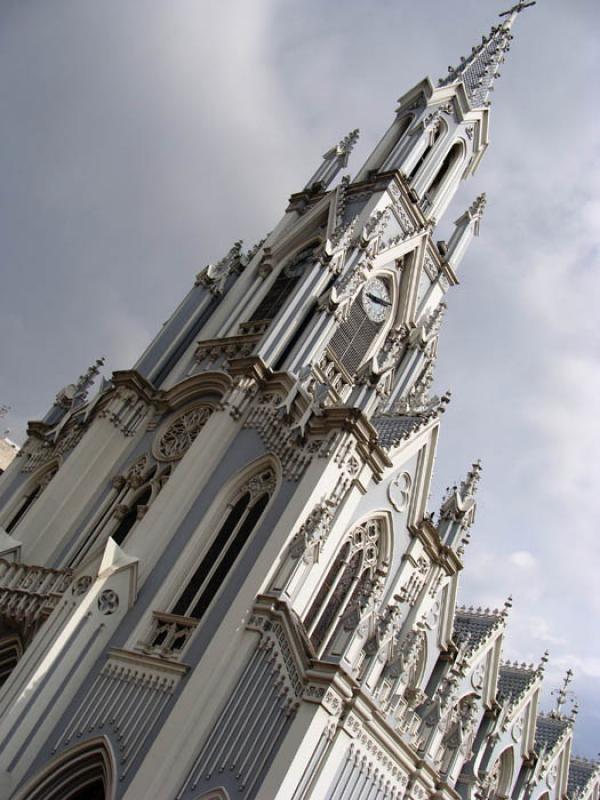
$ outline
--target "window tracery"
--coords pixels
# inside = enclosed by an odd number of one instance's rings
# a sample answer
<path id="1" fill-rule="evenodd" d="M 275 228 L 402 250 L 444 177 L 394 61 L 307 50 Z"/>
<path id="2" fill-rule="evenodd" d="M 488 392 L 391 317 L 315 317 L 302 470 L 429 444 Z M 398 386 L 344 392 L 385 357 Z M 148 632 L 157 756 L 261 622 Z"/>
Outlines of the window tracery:
<path id="1" fill-rule="evenodd" d="M 214 410 L 211 406 L 203 404 L 182 412 L 169 422 L 166 428 L 158 436 L 153 449 L 153 454 L 157 460 L 170 462 L 179 460 L 183 457 L 206 423 Z"/>
<path id="2" fill-rule="evenodd" d="M 118 545 L 122 546 L 134 527 L 143 517 L 170 477 L 172 469 L 171 463 L 162 467 L 150 461 L 147 453 L 139 458 L 122 474 L 116 476 L 111 480 L 112 490 L 96 517 L 81 538 L 78 548 L 72 554 L 68 563 L 69 568 L 77 566 L 86 558 L 96 543 L 103 541 L 110 535 Z"/>
<path id="3" fill-rule="evenodd" d="M 381 540 L 383 532 L 381 520 L 374 519 L 357 526 L 351 531 L 348 539 L 342 546 L 318 591 L 305 619 L 305 627 L 313 645 L 319 653 L 323 651 L 345 614 L 361 603 L 374 585 L 377 567 L 380 560 Z"/>

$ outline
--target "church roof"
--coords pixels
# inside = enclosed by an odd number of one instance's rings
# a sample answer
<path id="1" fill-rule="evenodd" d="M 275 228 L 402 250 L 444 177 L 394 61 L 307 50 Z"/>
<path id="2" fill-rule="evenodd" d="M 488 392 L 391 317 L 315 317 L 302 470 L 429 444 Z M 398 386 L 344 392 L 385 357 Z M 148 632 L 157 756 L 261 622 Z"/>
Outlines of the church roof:
<path id="1" fill-rule="evenodd" d="M 574 756 L 570 759 L 569 768 L 567 790 L 568 796 L 572 798 L 577 796 L 581 793 L 597 771 L 600 765 L 599 763 L 588 759 Z"/>
<path id="2" fill-rule="evenodd" d="M 454 638 L 458 644 L 466 643 L 467 652 L 472 652 L 478 648 L 498 626 L 503 620 L 502 612 L 497 610 L 466 608 L 457 608 L 454 620 Z"/>
<path id="3" fill-rule="evenodd" d="M 563 716 L 552 714 L 539 714 L 536 721 L 535 740 L 535 751 L 539 754 L 543 748 L 548 752 L 552 750 L 561 737 L 566 728 L 570 726 L 570 720 Z"/>
<path id="4" fill-rule="evenodd" d="M 525 665 L 511 664 L 502 664 L 500 668 L 497 689 L 497 695 L 500 700 L 508 700 L 510 705 L 514 705 L 525 693 L 535 679 L 538 673 L 533 667 Z"/>
<path id="5" fill-rule="evenodd" d="M 379 443 L 386 449 L 397 446 L 399 444 L 422 425 L 424 421 L 423 417 L 419 416 L 381 416 L 373 418 L 372 423 L 378 433 Z"/>

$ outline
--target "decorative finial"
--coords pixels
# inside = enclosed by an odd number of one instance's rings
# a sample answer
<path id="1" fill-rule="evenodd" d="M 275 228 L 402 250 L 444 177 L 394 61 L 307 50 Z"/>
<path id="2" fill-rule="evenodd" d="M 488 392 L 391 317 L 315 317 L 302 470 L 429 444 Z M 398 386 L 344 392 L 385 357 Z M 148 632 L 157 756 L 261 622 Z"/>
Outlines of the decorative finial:
<path id="1" fill-rule="evenodd" d="M 359 129 L 354 129 L 339 141 L 338 144 L 328 150 L 323 156 L 323 161 L 305 186 L 305 189 L 311 191 L 324 191 L 330 185 L 341 169 L 346 167 L 351 152 L 359 137 Z"/>
<path id="2" fill-rule="evenodd" d="M 556 706 L 553 712 L 555 716 L 561 716 L 561 708 L 566 702 L 569 696 L 573 696 L 572 692 L 567 690 L 572 680 L 573 676 L 573 670 L 569 668 L 566 672 L 562 687 L 559 689 L 552 690 L 551 694 L 556 696 Z"/>
<path id="3" fill-rule="evenodd" d="M 66 410 L 70 409 L 75 405 L 81 405 L 87 397 L 88 392 L 105 361 L 105 357 L 100 357 L 94 364 L 89 367 L 85 373 L 80 376 L 75 384 L 70 384 L 63 388 L 57 395 L 55 401 L 56 404 Z"/>
<path id="4" fill-rule="evenodd" d="M 1 403 L 0 404 L 0 417 L 2 417 L 6 416 L 8 412 L 9 412 L 11 407 L 8 405 Z"/>
<path id="5" fill-rule="evenodd" d="M 475 495 L 480 480 L 482 468 L 481 461 L 479 458 L 477 461 L 473 463 L 471 469 L 467 475 L 466 479 L 461 484 L 460 491 L 463 498 L 472 497 Z"/>
<path id="6" fill-rule="evenodd" d="M 481 218 L 485 209 L 487 202 L 487 196 L 485 192 L 479 195 L 470 207 L 469 212 L 473 218 Z"/>
<path id="7" fill-rule="evenodd" d="M 503 612 L 502 610 L 501 615 L 505 620 L 508 616 L 509 612 L 512 607 L 513 603 L 513 599 L 512 595 L 509 595 L 505 602 L 503 608 Z"/>
<path id="8" fill-rule="evenodd" d="M 354 129 L 343 138 L 341 139 L 336 148 L 336 152 L 338 156 L 349 155 L 359 138 L 360 134 L 359 129 Z"/>
<path id="9" fill-rule="evenodd" d="M 549 651 L 545 650 L 540 660 L 537 670 L 539 673 L 543 673 L 547 664 L 549 660 Z"/>

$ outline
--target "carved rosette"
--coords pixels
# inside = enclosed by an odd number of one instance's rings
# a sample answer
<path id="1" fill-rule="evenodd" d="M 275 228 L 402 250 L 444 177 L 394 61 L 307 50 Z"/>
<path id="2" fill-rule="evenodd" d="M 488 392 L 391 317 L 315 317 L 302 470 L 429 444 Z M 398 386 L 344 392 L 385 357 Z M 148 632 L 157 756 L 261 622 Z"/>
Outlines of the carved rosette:
<path id="1" fill-rule="evenodd" d="M 169 422 L 167 426 L 158 436 L 153 447 L 153 454 L 157 460 L 170 462 L 180 460 L 185 454 L 208 420 L 213 411 L 211 406 L 201 405 L 183 412 Z"/>

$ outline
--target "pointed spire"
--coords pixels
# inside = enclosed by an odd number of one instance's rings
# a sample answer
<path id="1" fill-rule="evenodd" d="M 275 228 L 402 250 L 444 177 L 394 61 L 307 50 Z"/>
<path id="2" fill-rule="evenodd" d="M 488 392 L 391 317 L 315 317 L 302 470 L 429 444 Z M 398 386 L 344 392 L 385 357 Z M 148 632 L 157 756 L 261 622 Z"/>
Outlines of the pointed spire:
<path id="1" fill-rule="evenodd" d="M 328 150 L 323 156 L 323 161 L 314 174 L 306 184 L 305 189 L 323 190 L 327 188 L 341 170 L 346 167 L 350 155 L 355 145 L 359 138 L 359 129 L 354 129 L 339 141 L 337 145 Z"/>
<path id="2" fill-rule="evenodd" d="M 455 272 L 466 252 L 470 243 L 474 237 L 479 235 L 480 222 L 487 202 L 486 194 L 482 193 L 476 199 L 470 207 L 455 222 L 455 229 L 448 243 L 445 259 Z"/>
<path id="3" fill-rule="evenodd" d="M 481 43 L 473 48 L 470 56 L 461 58 L 461 64 L 457 67 L 448 67 L 449 73 L 447 77 L 439 81 L 439 85 L 445 86 L 462 81 L 472 107 L 476 108 L 488 106 L 490 102 L 490 94 L 493 90 L 496 78 L 500 77 L 500 65 L 504 62 L 506 53 L 509 51 L 512 38 L 511 28 L 518 14 L 526 8 L 536 4 L 532 1 L 528 2 L 522 0 L 507 11 L 501 13 L 502 22 L 492 28 L 488 36 L 483 37 Z"/>

